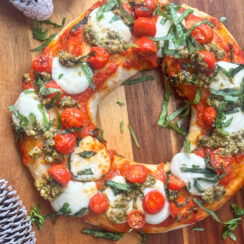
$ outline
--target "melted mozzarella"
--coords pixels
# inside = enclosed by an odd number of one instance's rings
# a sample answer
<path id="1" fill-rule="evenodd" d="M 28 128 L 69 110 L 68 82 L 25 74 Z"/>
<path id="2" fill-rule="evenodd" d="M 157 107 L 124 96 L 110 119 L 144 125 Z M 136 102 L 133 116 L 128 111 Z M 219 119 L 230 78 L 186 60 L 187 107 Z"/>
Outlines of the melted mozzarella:
<path id="1" fill-rule="evenodd" d="M 76 94 L 80 93 L 84 91 L 89 87 L 89 83 L 87 78 L 81 66 L 82 65 L 80 65 L 73 67 L 66 67 L 60 64 L 58 56 L 53 59 L 52 68 L 52 76 L 53 80 L 57 82 L 57 83 L 66 93 L 71 94 Z M 92 72 L 91 69 L 89 69 L 91 74 L 92 76 Z"/>
<path id="2" fill-rule="evenodd" d="M 30 91 L 33 90 L 33 92 L 27 93 L 24 92 L 26 91 L 22 91 L 15 104 L 15 107 L 18 112 L 26 117 L 28 117 L 31 113 L 34 114 L 37 121 L 41 126 L 44 125 L 44 121 L 42 111 L 37 107 L 41 104 L 38 97 L 35 93 L 33 89 L 28 90 Z M 15 124 L 15 125 L 19 125 L 19 118 L 17 118 L 13 113 L 12 118 L 12 119 Z M 48 113 L 47 115 L 46 111 L 44 107 L 43 108 L 46 114 L 47 119 L 48 117 Z"/>
<path id="3" fill-rule="evenodd" d="M 77 180 L 86 181 L 97 180 L 99 179 L 105 174 L 109 171 L 111 162 L 110 161 L 109 155 L 104 144 L 103 144 L 96 139 L 90 136 L 86 137 L 80 141 L 79 146 L 76 147 L 70 158 L 70 170 Z M 96 153 L 95 155 L 90 157 L 91 158 L 83 158 L 77 154 L 81 153 L 85 151 L 92 151 Z M 89 168 L 92 172 L 92 174 L 82 174 L 82 171 L 88 170 Z"/>
<path id="4" fill-rule="evenodd" d="M 89 182 L 85 183 L 79 182 L 70 181 L 66 187 L 65 188 L 63 193 L 59 196 L 52 202 L 51 203 L 55 211 L 59 211 L 65 203 L 68 203 L 71 210 L 71 214 L 69 215 L 73 215 L 83 208 L 88 208 L 91 197 L 98 191 L 95 182 Z"/>
<path id="5" fill-rule="evenodd" d="M 108 30 L 116 32 L 120 37 L 122 41 L 127 42 L 129 42 L 131 38 L 131 32 L 128 26 L 121 20 L 115 21 L 111 23 L 110 22 L 113 17 L 114 17 L 114 13 L 111 11 L 105 12 L 103 13 L 104 17 L 100 20 L 97 19 L 97 15 L 96 15 L 99 8 L 97 8 L 92 11 L 89 16 L 88 20 L 88 24 L 92 25 L 92 29 L 96 34 L 100 41 L 103 39 L 108 39 L 107 35 L 108 31 Z"/>
<path id="6" fill-rule="evenodd" d="M 170 167 L 171 165 L 171 170 L 172 174 L 178 177 L 182 180 L 188 184 L 190 184 L 189 190 L 191 194 L 196 195 L 203 195 L 195 188 L 194 183 L 194 178 L 199 178 L 197 177 L 206 178 L 206 176 L 205 175 L 201 173 L 183 172 L 181 170 L 182 167 L 192 168 L 193 167 L 205 168 L 206 166 L 204 159 L 192 153 L 186 154 L 188 153 L 178 153 L 173 157 Z M 203 181 L 198 181 L 202 188 L 204 189 L 212 186 L 214 183 L 207 182 Z"/>
<path id="7" fill-rule="evenodd" d="M 243 125 L 244 117 L 244 113 L 240 111 L 235 113 L 229 114 L 227 114 L 226 117 L 225 122 L 230 119 L 233 118 L 231 124 L 227 127 L 222 129 L 225 131 L 229 133 L 238 133 L 239 131 L 244 129 L 244 123 Z"/>
<path id="8" fill-rule="evenodd" d="M 232 78 L 231 79 L 224 74 L 220 69 L 216 77 L 216 81 L 212 81 L 211 85 L 210 83 L 210 88 L 217 90 L 220 90 L 228 88 L 233 88 L 240 89 L 241 83 L 244 77 L 244 70 L 239 71 L 236 75 Z M 236 64 L 235 64 L 222 61 L 217 63 L 217 65 L 218 65 L 227 71 L 230 71 L 230 69 L 233 69 L 239 66 Z"/>
<path id="9" fill-rule="evenodd" d="M 159 16 L 159 17 L 156 23 L 156 32 L 155 37 L 163 37 L 168 35 L 169 30 L 173 23 L 173 21 L 169 20 L 166 21 L 163 25 L 160 23 L 163 18 L 164 17 Z M 162 57 L 162 49 L 164 46 L 164 41 L 160 41 L 159 44 L 159 49 L 157 55 L 158 57 Z M 172 40 L 170 40 L 169 43 L 169 49 L 176 49 L 176 48 Z M 179 46 L 177 49 L 179 50 L 185 47 L 183 46 Z M 177 13 L 178 17 L 182 14 Z M 184 20 L 182 23 L 184 24 Z"/>
<path id="10" fill-rule="evenodd" d="M 153 224 L 159 224 L 163 222 L 169 215 L 170 214 L 169 207 L 169 203 L 166 196 L 164 188 L 164 185 L 162 181 L 158 180 L 157 180 L 154 186 L 150 188 L 145 188 L 144 191 L 144 196 L 148 193 L 154 190 L 158 190 L 165 198 L 165 202 L 164 206 L 161 211 L 155 214 L 151 214 L 145 213 L 146 217 L 146 223 Z M 139 206 L 138 209 L 141 209 Z"/>

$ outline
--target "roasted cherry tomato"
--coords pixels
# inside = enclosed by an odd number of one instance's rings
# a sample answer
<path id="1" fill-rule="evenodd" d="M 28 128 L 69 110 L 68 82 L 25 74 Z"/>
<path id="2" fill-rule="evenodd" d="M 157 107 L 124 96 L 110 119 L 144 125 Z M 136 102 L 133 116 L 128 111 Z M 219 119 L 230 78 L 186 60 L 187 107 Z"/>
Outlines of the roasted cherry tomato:
<path id="1" fill-rule="evenodd" d="M 156 20 L 155 18 L 139 17 L 139 18 L 135 20 L 133 31 L 134 35 L 139 37 L 144 36 L 155 36 L 156 32 Z"/>
<path id="2" fill-rule="evenodd" d="M 169 188 L 170 190 L 177 191 L 181 189 L 186 186 L 186 183 L 177 177 L 173 175 L 170 175 L 169 178 L 168 185 L 169 183 Z"/>
<path id="3" fill-rule="evenodd" d="M 211 159 L 211 163 L 214 168 L 219 168 L 215 170 L 215 171 L 220 174 L 225 173 L 229 174 L 232 170 L 232 159 L 231 155 L 224 156 L 226 157 L 221 156 L 221 149 L 216 149 L 210 153 Z"/>
<path id="4" fill-rule="evenodd" d="M 206 73 L 212 73 L 215 69 L 215 65 L 216 61 L 215 56 L 212 52 L 204 51 L 202 51 L 198 54 L 204 58 L 204 62 L 208 65 L 207 69 L 210 71 Z"/>
<path id="5" fill-rule="evenodd" d="M 142 165 L 140 165 L 134 164 L 136 165 L 130 165 L 126 171 L 125 172 L 125 176 L 127 180 L 133 183 L 137 183 L 141 184 L 146 180 L 148 173 L 148 169 Z"/>
<path id="6" fill-rule="evenodd" d="M 37 57 L 33 60 L 32 64 L 34 71 L 38 73 L 43 72 L 51 73 L 52 71 L 52 57 L 45 55 L 41 55 Z"/>
<path id="7" fill-rule="evenodd" d="M 67 154 L 71 153 L 76 145 L 76 138 L 73 134 L 69 134 L 68 133 L 64 134 L 57 134 L 55 137 L 55 147 L 58 152 L 63 154 Z"/>
<path id="8" fill-rule="evenodd" d="M 138 210 L 131 210 L 128 215 L 127 218 L 127 222 L 130 228 L 136 229 L 140 229 L 144 226 L 145 222 L 145 215 L 142 211 Z"/>
<path id="9" fill-rule="evenodd" d="M 216 119 L 218 113 L 216 109 L 212 106 L 209 106 L 205 108 L 203 114 L 203 119 L 206 124 L 210 126 L 212 126 L 214 123 Z"/>
<path id="10" fill-rule="evenodd" d="M 57 101 L 56 100 L 56 105 L 59 104 L 60 100 L 64 97 L 65 93 L 63 89 L 54 81 L 51 81 L 45 84 L 46 89 L 47 88 L 50 88 L 59 89 L 61 93 L 61 94 Z M 55 92 L 52 94 L 47 95 L 48 98 L 53 99 L 55 98 L 58 93 L 59 92 Z"/>
<path id="11" fill-rule="evenodd" d="M 144 0 L 144 2 L 139 4 L 136 4 L 135 2 L 135 16 L 138 17 L 149 17 L 153 15 L 153 11 L 156 9 L 157 5 L 157 1 L 155 0 Z"/>
<path id="12" fill-rule="evenodd" d="M 180 205 L 185 205 L 182 207 L 177 207 L 175 203 L 176 202 L 171 201 L 170 204 L 170 212 L 173 217 L 177 219 L 177 221 L 181 221 L 187 218 L 191 215 L 193 206 L 193 203 L 191 199 L 190 199 L 188 203 L 186 203 L 186 197 L 180 197 L 177 199 L 177 203 Z M 184 204 L 185 203 L 187 204 Z"/>
<path id="13" fill-rule="evenodd" d="M 97 214 L 102 214 L 106 212 L 109 207 L 109 203 L 107 197 L 104 193 L 96 193 L 90 200 L 89 206 L 92 213 Z"/>
<path id="14" fill-rule="evenodd" d="M 70 180 L 71 178 L 70 172 L 68 170 L 65 166 L 61 164 L 56 164 L 58 165 L 55 165 L 50 168 L 49 167 L 48 174 L 50 175 L 57 181 L 63 185 L 64 186 L 66 186 Z"/>
<path id="15" fill-rule="evenodd" d="M 144 196 L 143 203 L 143 207 L 146 213 L 151 214 L 155 214 L 161 211 L 165 204 L 165 198 L 162 193 L 157 190 L 152 190 L 154 191 L 151 191 Z"/>
<path id="16" fill-rule="evenodd" d="M 61 122 L 63 127 L 66 128 L 70 128 L 74 127 L 78 128 L 82 126 L 84 116 L 82 111 L 80 109 L 76 108 L 68 108 L 64 110 L 61 115 Z"/>
<path id="17" fill-rule="evenodd" d="M 93 53 L 94 51 L 94 55 L 88 58 L 88 61 L 94 69 L 100 69 L 104 67 L 108 62 L 109 58 L 109 55 L 105 48 L 99 47 L 93 47 L 90 51 L 90 53 Z"/>
<path id="18" fill-rule="evenodd" d="M 194 30 L 191 34 L 192 37 L 202 45 L 210 43 L 213 39 L 214 35 L 214 31 L 212 27 L 211 27 L 207 24 L 202 24 Z"/>
<path id="19" fill-rule="evenodd" d="M 144 36 L 139 38 L 135 41 L 135 44 L 139 47 L 137 48 L 133 48 L 133 52 L 139 55 L 145 56 L 149 56 L 153 55 L 157 53 L 157 49 L 156 45 L 154 41 L 147 37 Z"/>

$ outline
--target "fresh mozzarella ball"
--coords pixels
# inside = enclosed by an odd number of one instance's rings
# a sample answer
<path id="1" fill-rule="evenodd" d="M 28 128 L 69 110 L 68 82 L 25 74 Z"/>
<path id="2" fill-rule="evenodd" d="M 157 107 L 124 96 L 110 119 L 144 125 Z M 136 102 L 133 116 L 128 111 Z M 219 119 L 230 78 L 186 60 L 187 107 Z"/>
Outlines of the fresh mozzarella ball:
<path id="1" fill-rule="evenodd" d="M 235 113 L 229 114 L 228 115 L 227 113 L 226 118 L 224 122 L 228 121 L 229 119 L 233 118 L 231 124 L 227 127 L 222 129 L 226 132 L 231 133 L 237 133 L 244 128 L 244 123 L 243 125 L 244 117 L 244 113 L 239 110 L 240 111 Z"/>
<path id="2" fill-rule="evenodd" d="M 56 81 L 59 86 L 68 94 L 78 94 L 84 91 L 89 87 L 89 83 L 87 78 L 80 64 L 74 67 L 66 67 L 61 64 L 58 57 L 53 58 L 52 69 L 52 77 L 54 81 Z M 92 77 L 92 71 L 89 67 L 89 70 Z"/>
<path id="3" fill-rule="evenodd" d="M 87 136 L 81 140 L 79 144 L 75 149 L 73 153 L 71 154 L 69 162 L 70 170 L 73 175 L 77 180 L 84 181 L 98 180 L 99 179 L 109 171 L 111 162 L 110 161 L 109 155 L 105 146 L 95 138 L 91 137 L 92 136 Z M 95 155 L 88 158 L 84 158 L 80 156 L 78 154 L 86 151 L 90 151 L 95 153 Z M 90 172 L 86 173 L 87 170 L 90 170 Z"/>
<path id="4" fill-rule="evenodd" d="M 170 214 L 169 207 L 169 203 L 167 199 L 165 191 L 163 182 L 159 180 L 156 180 L 156 182 L 154 186 L 150 188 L 145 188 L 144 191 L 144 196 L 148 193 L 152 191 L 157 190 L 163 195 L 165 199 L 165 203 L 164 206 L 161 211 L 155 214 L 151 214 L 145 213 L 146 217 L 146 223 L 151 224 L 158 224 L 162 223 L 165 219 L 167 219 Z M 141 209 L 140 207 L 139 209 Z"/>
<path id="5" fill-rule="evenodd" d="M 38 97 L 34 91 L 34 89 L 30 89 L 28 90 L 22 91 L 15 104 L 15 107 L 17 111 L 19 111 L 20 114 L 28 118 L 28 117 L 31 113 L 35 115 L 36 120 L 42 127 L 44 124 L 44 120 L 43 115 L 39 107 L 41 104 Z M 18 126 L 20 121 L 19 122 L 19 118 L 16 117 L 14 113 L 12 116 L 13 123 Z M 43 108 L 46 114 L 47 119 L 48 117 L 48 115 L 44 107 Z"/>
<path id="6" fill-rule="evenodd" d="M 130 41 L 131 37 L 131 32 L 129 28 L 122 20 L 118 20 L 110 23 L 111 19 L 114 17 L 114 13 L 111 11 L 105 12 L 103 13 L 104 17 L 100 20 L 98 20 L 97 15 L 97 11 L 100 9 L 98 8 L 92 11 L 89 16 L 88 20 L 88 24 L 92 24 L 93 30 L 96 34 L 100 40 L 105 39 L 107 39 L 107 36 L 108 30 L 116 32 L 120 37 L 122 41 L 126 42 L 126 43 Z"/>
<path id="7" fill-rule="evenodd" d="M 66 187 L 65 186 L 64 192 L 60 195 L 52 202 L 51 203 L 55 211 L 59 211 L 63 206 L 66 203 L 68 203 L 71 210 L 70 216 L 71 215 L 73 215 L 80 211 L 83 208 L 88 208 L 91 197 L 98 192 L 97 187 L 95 182 L 90 182 L 84 183 L 80 182 L 70 181 Z"/>
<path id="8" fill-rule="evenodd" d="M 201 178 L 206 178 L 206 176 L 205 175 L 201 173 L 183 172 L 181 170 L 182 167 L 192 168 L 193 166 L 201 168 L 205 168 L 206 166 L 204 159 L 192 153 L 186 154 L 188 153 L 178 153 L 173 157 L 170 167 L 171 165 L 171 170 L 172 174 L 178 177 L 182 180 L 188 184 L 190 184 L 189 190 L 191 194 L 196 195 L 203 195 L 195 188 L 194 183 L 194 178 L 203 177 Z M 214 185 L 216 183 L 212 183 L 203 181 L 198 181 L 198 182 L 204 190 L 205 189 Z"/>
<path id="9" fill-rule="evenodd" d="M 162 21 L 163 17 L 159 16 L 159 17 L 156 23 L 156 32 L 155 37 L 163 37 L 168 35 L 168 32 L 174 21 L 168 20 L 163 24 L 159 23 Z M 162 49 L 164 46 L 164 41 L 160 41 L 159 44 L 159 49 L 157 55 L 158 57 L 162 57 Z M 169 40 L 169 49 L 176 49 L 176 48 L 172 40 Z M 184 46 L 179 46 L 177 49 L 179 50 L 184 48 Z M 179 18 L 181 14 L 177 13 L 177 15 Z M 184 25 L 184 20 L 183 23 Z"/>
<path id="10" fill-rule="evenodd" d="M 241 84 L 244 77 L 244 69 L 243 69 L 240 71 L 232 78 L 227 77 L 221 70 L 219 70 L 216 79 L 216 81 L 212 81 L 211 85 L 210 83 L 210 88 L 217 90 L 220 90 L 228 88 L 233 88 L 240 89 Z M 235 64 L 222 61 L 215 64 L 218 65 L 227 71 L 227 72 L 231 70 L 229 69 L 233 69 L 239 66 L 236 64 Z"/>

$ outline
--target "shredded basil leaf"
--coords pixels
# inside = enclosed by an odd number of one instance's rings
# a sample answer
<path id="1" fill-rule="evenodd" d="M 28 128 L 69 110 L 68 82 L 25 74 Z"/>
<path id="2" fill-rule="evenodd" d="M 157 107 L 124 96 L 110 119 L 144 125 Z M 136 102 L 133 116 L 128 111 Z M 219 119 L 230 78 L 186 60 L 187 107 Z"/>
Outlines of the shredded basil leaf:
<path id="1" fill-rule="evenodd" d="M 87 63 L 86 64 L 85 62 L 81 64 L 82 69 L 85 74 L 86 77 L 88 81 L 89 85 L 93 91 L 94 90 L 95 90 L 96 87 L 93 81 L 92 73 L 90 68 Z"/>
<path id="2" fill-rule="evenodd" d="M 168 36 L 158 37 L 149 37 L 151 40 L 156 41 L 160 41 L 171 40 L 175 37 L 172 35 L 166 35 Z"/>
<path id="3" fill-rule="evenodd" d="M 85 24 L 88 20 L 88 15 L 86 15 L 83 19 L 76 24 L 71 28 L 70 33 L 71 34 L 75 31 L 80 27 Z"/>
<path id="4" fill-rule="evenodd" d="M 40 211 L 40 205 L 38 205 L 34 208 L 33 206 L 31 209 L 30 214 L 29 212 L 30 220 L 32 224 L 35 223 L 37 224 L 40 230 L 43 228 L 44 220 L 45 222 L 44 216 L 39 213 Z"/>
<path id="5" fill-rule="evenodd" d="M 121 20 L 121 17 L 120 16 L 115 14 L 109 22 L 109 23 L 113 23 L 113 22 Z"/>
<path id="6" fill-rule="evenodd" d="M 77 175 L 93 175 L 93 173 L 91 169 L 92 168 L 86 168 L 88 169 L 81 170 L 77 172 Z"/>
<path id="7" fill-rule="evenodd" d="M 62 78 L 64 74 L 62 72 L 60 75 L 59 73 L 58 79 L 61 79 Z"/>
<path id="8" fill-rule="evenodd" d="M 96 14 L 98 20 L 100 20 L 104 17 L 104 13 L 109 11 L 115 8 L 115 7 L 118 3 L 117 4 L 117 0 L 108 0 L 107 2 L 102 5 L 99 9 Z"/>
<path id="9" fill-rule="evenodd" d="M 184 143 L 184 147 L 187 153 L 190 153 L 191 151 L 190 143 L 188 139 L 185 139 Z"/>
<path id="10" fill-rule="evenodd" d="M 29 121 L 27 117 L 23 115 L 17 110 L 16 111 L 15 105 L 10 105 L 8 109 L 9 109 L 10 112 L 14 112 L 13 113 L 16 117 L 17 119 L 18 117 L 19 121 L 20 126 L 27 126 L 29 125 Z"/>
<path id="11" fill-rule="evenodd" d="M 123 106 L 126 104 L 123 102 L 118 101 L 115 103 L 122 107 Z"/>
<path id="12" fill-rule="evenodd" d="M 82 208 L 77 212 L 74 214 L 72 215 L 75 217 L 81 217 L 88 213 L 89 211 L 89 209 L 84 207 L 85 208 Z"/>
<path id="13" fill-rule="evenodd" d="M 163 126 L 166 118 L 168 103 L 170 98 L 171 92 L 170 86 L 169 83 L 166 83 L 165 88 L 164 100 L 163 105 L 162 111 L 160 117 L 158 121 L 158 125 L 161 126 Z"/>
<path id="14" fill-rule="evenodd" d="M 198 104 L 200 101 L 202 93 L 202 90 L 199 86 L 198 88 L 194 99 L 193 104 Z"/>
<path id="15" fill-rule="evenodd" d="M 142 241 L 138 244 L 145 244 L 147 240 L 147 236 L 146 235 L 142 230 L 138 229 L 136 230 L 142 238 Z"/>
<path id="16" fill-rule="evenodd" d="M 46 20 L 42 21 L 46 24 L 49 24 L 54 26 L 55 27 L 59 27 L 57 28 L 63 27 L 66 21 L 66 20 L 65 16 L 62 20 L 62 23 L 60 24 L 56 24 L 58 23 L 53 22 L 50 20 Z"/>
<path id="17" fill-rule="evenodd" d="M 137 148 L 140 148 L 140 146 L 138 142 L 137 138 L 131 126 L 132 125 L 128 125 L 129 130 L 132 137 L 134 141 Z"/>
<path id="18" fill-rule="evenodd" d="M 42 29 L 39 21 L 35 20 L 33 20 L 33 35 L 34 39 L 36 39 L 42 41 L 46 41 L 47 39 L 47 34 L 48 30 L 46 29 L 44 32 Z"/>
<path id="19" fill-rule="evenodd" d="M 153 76 L 149 75 L 150 76 L 145 76 L 138 78 L 134 79 L 130 79 L 123 82 L 122 85 L 130 85 L 139 83 L 147 81 L 154 80 L 155 78 Z"/>
<path id="20" fill-rule="evenodd" d="M 132 191 L 132 186 L 129 184 L 125 184 L 114 182 L 116 181 L 107 180 L 105 183 L 105 185 L 111 187 L 113 189 L 125 192 L 128 192 Z"/>
<path id="21" fill-rule="evenodd" d="M 134 43 L 130 44 L 125 44 L 124 47 L 126 49 L 131 47 L 138 48 L 140 47 L 136 44 L 132 44 Z"/>
<path id="22" fill-rule="evenodd" d="M 77 153 L 77 155 L 85 159 L 87 159 L 91 157 L 96 155 L 97 153 L 94 151 L 82 151 L 84 152 Z"/>
<path id="23" fill-rule="evenodd" d="M 47 42 L 45 42 L 40 46 L 36 48 L 30 50 L 33 51 L 38 51 L 42 50 L 51 43 L 51 42 L 57 35 L 57 33 L 55 33 L 50 36 L 49 37 L 46 41 Z"/>
<path id="24" fill-rule="evenodd" d="M 42 104 L 38 104 L 38 108 L 39 108 L 43 116 L 44 127 L 48 127 L 49 123 L 48 118 L 46 114 L 45 110 Z"/>
<path id="25" fill-rule="evenodd" d="M 221 16 L 219 20 L 221 23 L 225 23 L 227 21 L 227 17 L 223 16 L 222 17 Z"/>
<path id="26" fill-rule="evenodd" d="M 124 122 L 122 120 L 120 123 L 120 130 L 122 134 L 124 131 Z"/>
<path id="27" fill-rule="evenodd" d="M 129 24 L 134 24 L 134 20 L 133 16 L 132 16 L 129 14 L 128 13 L 124 8 L 122 3 L 121 0 L 117 0 L 119 8 L 122 13 L 122 14 L 124 17 L 125 18 L 131 23 Z"/>
<path id="28" fill-rule="evenodd" d="M 193 231 L 205 231 L 205 228 L 201 228 L 195 227 L 197 228 L 192 228 Z"/>
<path id="29" fill-rule="evenodd" d="M 82 233 L 94 236 L 94 237 L 99 238 L 110 240 L 117 241 L 121 239 L 124 235 L 126 233 L 118 233 L 105 231 L 101 231 L 89 229 L 84 229 L 83 228 Z"/>

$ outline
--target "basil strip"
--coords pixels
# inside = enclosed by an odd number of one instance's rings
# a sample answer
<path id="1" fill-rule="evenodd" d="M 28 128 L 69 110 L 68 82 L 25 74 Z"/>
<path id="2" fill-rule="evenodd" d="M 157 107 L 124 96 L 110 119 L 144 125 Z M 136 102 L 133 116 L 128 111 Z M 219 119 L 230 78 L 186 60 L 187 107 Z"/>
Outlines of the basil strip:
<path id="1" fill-rule="evenodd" d="M 121 0 L 117 0 L 117 1 L 119 5 L 119 9 L 121 10 L 122 14 L 124 17 L 125 18 L 132 24 L 134 23 L 134 19 L 133 16 L 132 16 L 129 14 L 128 13 L 124 8 L 122 3 Z"/>
<path id="2" fill-rule="evenodd" d="M 56 128 L 59 129 L 61 128 L 61 117 L 59 111 L 57 111 L 57 121 Z"/>
<path id="3" fill-rule="evenodd" d="M 14 112 L 13 113 L 16 117 L 17 119 L 18 117 L 19 121 L 20 126 L 27 126 L 29 125 L 29 121 L 27 117 L 23 115 L 17 110 L 16 109 L 15 105 L 10 105 L 8 109 L 9 109 L 10 112 Z"/>
<path id="4" fill-rule="evenodd" d="M 117 0 L 108 0 L 107 2 L 102 5 L 99 9 L 96 14 L 98 20 L 100 20 L 104 17 L 104 13 L 109 11 L 113 9 L 114 9 L 117 4 Z"/>
<path id="5" fill-rule="evenodd" d="M 120 16 L 115 14 L 109 22 L 109 23 L 113 23 L 113 22 L 121 20 L 121 17 Z"/>
<path id="6" fill-rule="evenodd" d="M 60 134 L 65 134 L 79 132 L 81 131 L 82 127 L 71 127 L 73 128 L 68 128 L 60 132 Z"/>
<path id="7" fill-rule="evenodd" d="M 56 24 L 58 23 L 53 22 L 50 20 L 46 20 L 42 21 L 46 24 L 49 24 L 54 26 L 55 27 L 59 27 L 57 28 L 63 27 L 66 21 L 66 20 L 65 16 L 62 20 L 62 23 L 60 24 Z"/>
<path id="8" fill-rule="evenodd" d="M 48 127 L 49 123 L 48 118 L 46 114 L 45 110 L 42 104 L 38 104 L 38 108 L 39 108 L 41 112 L 43 117 L 44 127 Z"/>
<path id="9" fill-rule="evenodd" d="M 187 16 L 195 11 L 191 9 L 186 9 L 181 15 L 179 18 L 180 23 L 181 22 L 186 18 L 189 17 Z"/>
<path id="10" fill-rule="evenodd" d="M 96 155 L 97 153 L 94 151 L 82 151 L 84 152 L 76 153 L 76 154 L 81 157 L 85 159 L 87 159 L 91 157 Z"/>
<path id="11" fill-rule="evenodd" d="M 184 143 L 184 147 L 187 153 L 190 153 L 191 151 L 190 143 L 188 139 L 185 139 Z"/>
<path id="12" fill-rule="evenodd" d="M 194 99 L 193 104 L 198 104 L 200 101 L 202 93 L 202 90 L 199 86 L 198 88 Z"/>
<path id="13" fill-rule="evenodd" d="M 84 229 L 83 228 L 82 233 L 86 234 L 91 235 L 97 238 L 101 238 L 109 240 L 117 241 L 121 239 L 124 235 L 126 233 L 118 233 L 105 231 L 101 231 L 89 229 Z"/>
<path id="14" fill-rule="evenodd" d="M 181 23 L 177 15 L 177 10 L 176 12 L 175 6 L 174 6 L 170 4 L 169 7 L 170 12 L 172 16 L 174 24 L 175 24 L 176 32 L 178 36 L 178 38 L 182 38 L 184 35 L 183 29 L 182 28 Z"/>
<path id="15" fill-rule="evenodd" d="M 129 79 L 123 82 L 122 85 L 129 85 L 136 84 L 147 81 L 153 80 L 155 79 L 154 76 L 148 75 L 150 76 L 144 76 L 139 78 L 133 79 Z"/>
<path id="16" fill-rule="evenodd" d="M 234 89 L 220 90 L 210 89 L 211 94 L 218 96 L 222 96 L 220 97 L 225 101 L 227 101 L 231 102 L 238 103 L 239 99 L 240 99 L 239 96 L 241 95 L 241 91 L 237 90 L 238 89 Z"/>
<path id="17" fill-rule="evenodd" d="M 172 35 L 166 35 L 168 36 L 158 37 L 149 37 L 151 40 L 156 41 L 160 41 L 171 40 L 175 37 Z"/>
<path id="18" fill-rule="evenodd" d="M 124 131 L 124 122 L 122 120 L 120 123 L 120 130 L 122 134 Z"/>
<path id="19" fill-rule="evenodd" d="M 140 146 L 138 142 L 137 138 L 131 126 L 132 125 L 128 125 L 128 128 L 133 139 L 137 148 L 140 148 Z"/>
<path id="20" fill-rule="evenodd" d="M 40 205 L 38 205 L 34 208 L 35 207 L 31 207 L 31 210 L 29 214 L 30 220 L 32 224 L 35 223 L 37 224 L 40 230 L 42 230 L 45 219 L 44 216 L 39 213 L 40 211 Z"/>
<path id="21" fill-rule="evenodd" d="M 172 130 L 178 134 L 182 135 L 183 136 L 187 136 L 187 132 L 184 130 L 178 127 L 178 126 L 171 122 L 166 119 L 165 121 L 165 125 L 161 127 L 165 127 L 164 128 L 166 127 Z"/>
<path id="22" fill-rule="evenodd" d="M 136 230 L 142 238 L 142 241 L 138 244 L 145 244 L 145 243 L 147 240 L 147 236 L 142 230 L 138 229 L 136 229 Z"/>
<path id="23" fill-rule="evenodd" d="M 182 167 L 180 168 L 181 172 L 183 172 L 188 173 L 186 172 L 195 173 L 201 173 L 205 175 L 207 177 L 212 178 L 210 177 L 215 177 L 216 175 L 217 174 L 213 171 L 206 168 L 194 167 L 190 168 L 186 167 Z"/>
<path id="24" fill-rule="evenodd" d="M 203 210 L 207 213 L 215 220 L 218 222 L 222 223 L 222 222 L 218 217 L 215 212 L 212 212 L 214 211 L 208 209 L 204 207 L 200 201 L 195 198 L 193 198 L 193 201 Z"/>
<path id="25" fill-rule="evenodd" d="M 89 85 L 93 91 L 94 90 L 95 90 L 96 87 L 94 83 L 93 82 L 92 72 L 91 72 L 90 68 L 87 63 L 83 63 L 82 62 L 81 67 L 88 81 Z"/>
<path id="26" fill-rule="evenodd" d="M 55 33 L 50 36 L 49 37 L 46 41 L 47 42 L 45 42 L 40 46 L 36 48 L 30 50 L 33 51 L 39 51 L 43 49 L 50 44 L 53 39 L 57 36 L 57 33 Z"/>
<path id="27" fill-rule="evenodd" d="M 125 105 L 125 103 L 123 102 L 117 101 L 116 104 L 117 104 L 121 107 Z"/>
<path id="28" fill-rule="evenodd" d="M 88 211 L 88 208 L 84 208 L 86 207 L 82 208 L 77 212 L 74 214 L 72 215 L 75 217 L 81 217 L 88 213 L 89 209 Z"/>
<path id="29" fill-rule="evenodd" d="M 167 120 L 170 121 L 174 120 L 177 116 L 178 116 L 184 111 L 187 109 L 188 109 L 189 105 L 190 104 L 187 104 L 178 109 L 173 113 L 169 116 L 168 116 Z"/>
<path id="30" fill-rule="evenodd" d="M 223 16 L 222 17 L 221 16 L 219 20 L 221 23 L 225 23 L 227 21 L 227 17 Z"/>
<path id="31" fill-rule="evenodd" d="M 93 173 L 91 169 L 92 168 L 86 168 L 88 169 L 81 170 L 77 172 L 77 175 L 93 175 Z"/>
<path id="32" fill-rule="evenodd" d="M 240 99 L 241 105 L 241 111 L 244 112 L 244 77 L 241 84 L 241 92 L 242 94 Z"/>
<path id="33" fill-rule="evenodd" d="M 200 184 L 198 183 L 197 179 L 194 178 L 193 181 L 194 179 L 194 187 L 199 191 L 197 192 L 203 193 L 204 191 L 204 190 Z"/>
<path id="34" fill-rule="evenodd" d="M 205 231 L 205 228 L 192 228 L 193 231 Z"/>
<path id="35" fill-rule="evenodd" d="M 86 23 L 87 23 L 88 19 L 88 15 L 86 15 L 83 19 L 73 26 L 70 31 L 71 34 L 75 31 L 80 27 Z"/>
<path id="36" fill-rule="evenodd" d="M 134 43 L 130 44 L 125 44 L 124 47 L 126 49 L 131 47 L 138 48 L 140 47 L 136 44 L 132 44 Z"/>
<path id="37" fill-rule="evenodd" d="M 46 41 L 47 39 L 47 35 L 48 29 L 47 29 L 44 31 L 43 32 L 39 21 L 35 20 L 33 20 L 33 35 L 34 39 L 42 41 Z"/>
<path id="38" fill-rule="evenodd" d="M 126 184 L 118 183 L 114 181 L 107 180 L 105 183 L 105 185 L 110 187 L 116 190 L 127 192 L 133 191 L 132 190 L 132 186 L 130 184 Z"/>
<path id="39" fill-rule="evenodd" d="M 160 117 L 158 121 L 158 125 L 161 126 L 163 126 L 166 118 L 168 104 L 170 97 L 171 93 L 171 89 L 169 83 L 167 82 L 165 86 L 165 90 L 164 99 L 162 111 Z"/>

